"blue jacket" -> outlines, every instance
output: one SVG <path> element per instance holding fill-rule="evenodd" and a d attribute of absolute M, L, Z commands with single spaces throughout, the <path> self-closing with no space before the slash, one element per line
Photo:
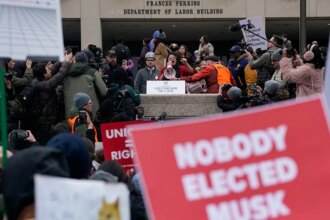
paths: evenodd
<path fill-rule="evenodd" d="M 236 60 L 232 59 L 229 61 L 228 68 L 233 76 L 236 82 L 237 86 L 238 87 L 242 89 L 246 89 L 245 71 L 245 67 L 246 67 L 248 63 L 248 59 L 243 57 L 241 59 L 241 57 Z"/>

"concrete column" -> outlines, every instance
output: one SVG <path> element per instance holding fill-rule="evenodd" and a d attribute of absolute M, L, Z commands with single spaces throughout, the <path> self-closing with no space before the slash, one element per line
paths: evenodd
<path fill-rule="evenodd" d="M 263 26 L 266 27 L 265 25 L 266 9 L 266 0 L 246 0 L 246 18 L 256 17 L 257 16 L 261 16 L 262 22 L 263 22 Z"/>
<path fill-rule="evenodd" d="M 100 1 L 98 0 L 81 0 L 81 47 L 84 48 L 89 44 L 94 44 L 102 48 L 102 33 L 100 15 Z"/>
<path fill-rule="evenodd" d="M 299 27 L 299 50 L 302 55 L 304 49 L 306 45 L 306 0 L 300 0 L 300 10 Z"/>

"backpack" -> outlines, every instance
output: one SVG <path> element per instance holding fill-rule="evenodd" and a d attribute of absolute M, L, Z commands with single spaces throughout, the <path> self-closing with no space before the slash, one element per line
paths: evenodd
<path fill-rule="evenodd" d="M 261 70 L 258 71 L 257 82 L 257 84 L 263 88 L 266 81 L 268 81 L 272 76 L 275 71 L 274 65 L 273 67 L 271 60 L 272 54 L 273 52 L 271 51 L 266 52 L 270 55 L 269 62 L 262 67 Z"/>
<path fill-rule="evenodd" d="M 134 103 L 132 98 L 130 96 L 125 87 L 121 87 L 116 93 L 114 97 L 113 104 L 114 116 L 111 121 L 132 121 L 136 119 L 137 110 Z"/>
<path fill-rule="evenodd" d="M 26 86 L 17 96 L 17 98 L 20 102 L 23 108 L 23 114 L 26 113 L 30 112 L 29 111 L 32 107 L 35 102 L 35 98 L 37 93 L 37 83 L 38 83 L 37 79 L 35 79 L 31 81 L 31 83 Z"/>

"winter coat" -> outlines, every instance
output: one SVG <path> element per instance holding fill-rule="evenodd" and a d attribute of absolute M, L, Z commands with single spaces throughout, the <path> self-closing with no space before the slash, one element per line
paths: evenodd
<path fill-rule="evenodd" d="M 306 63 L 301 66 L 299 66 L 295 69 L 293 68 L 291 59 L 287 58 L 283 58 L 280 62 L 280 67 L 282 71 L 283 78 L 289 82 L 294 83 L 297 85 L 296 94 L 297 97 L 302 97 L 322 92 L 323 88 L 324 68 L 320 69 L 315 69 L 314 64 L 308 63 Z"/>
<path fill-rule="evenodd" d="M 57 119 L 58 107 L 58 100 L 55 89 L 58 85 L 62 83 L 67 74 L 67 73 L 70 68 L 71 64 L 68 62 L 63 62 L 57 74 L 56 74 L 49 79 L 37 82 L 37 91 L 35 101 L 32 107 L 31 112 L 31 124 L 55 124 Z"/>
<path fill-rule="evenodd" d="M 141 51 L 140 56 L 138 60 L 138 68 L 141 69 L 145 67 L 146 66 L 146 62 L 145 57 L 146 53 L 150 51 L 150 50 L 149 46 L 143 46 L 142 50 Z"/>
<path fill-rule="evenodd" d="M 168 48 L 165 46 L 166 45 L 160 42 L 155 49 L 156 61 L 156 67 L 157 65 L 158 69 L 160 69 L 165 66 L 165 61 L 168 56 Z"/>
<path fill-rule="evenodd" d="M 200 43 L 198 51 L 201 58 L 203 58 L 207 56 L 213 56 L 214 54 L 214 48 L 212 44 L 210 43 L 206 43 L 208 44 L 202 45 Z"/>
<path fill-rule="evenodd" d="M 147 81 L 152 81 L 156 80 L 157 77 L 158 79 L 159 69 L 156 67 L 151 70 L 151 71 L 146 67 L 147 68 L 140 69 L 137 73 L 134 84 L 135 89 L 141 93 L 139 94 L 145 94 L 146 92 Z"/>
<path fill-rule="evenodd" d="M 211 65 L 209 65 L 207 66 L 199 72 L 194 74 L 194 75 L 181 78 L 181 80 L 185 80 L 187 82 L 196 82 L 200 80 L 205 79 L 207 86 L 207 93 L 218 93 L 219 91 L 219 87 L 217 77 L 218 73 L 215 67 Z"/>
<path fill-rule="evenodd" d="M 64 93 L 65 108 L 66 118 L 70 118 L 70 112 L 74 104 L 73 98 L 76 93 L 81 92 L 85 93 L 89 95 L 93 103 L 93 116 L 95 117 L 97 111 L 99 107 L 100 99 L 107 93 L 107 88 L 99 72 L 85 64 L 81 63 L 74 63 L 71 67 L 69 71 L 67 76 L 64 81 L 64 85 L 63 89 Z"/>

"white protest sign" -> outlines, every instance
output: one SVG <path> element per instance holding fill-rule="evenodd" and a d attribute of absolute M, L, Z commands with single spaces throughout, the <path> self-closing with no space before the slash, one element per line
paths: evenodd
<path fill-rule="evenodd" d="M 330 59 L 329 55 L 330 51 L 329 45 L 330 47 L 330 38 L 329 36 L 328 50 L 327 54 L 328 54 L 326 62 L 325 71 L 325 79 L 324 88 L 324 92 L 327 108 L 326 107 L 329 116 L 330 115 L 330 111 L 329 113 L 330 107 Z"/>
<path fill-rule="evenodd" d="M 177 81 L 147 81 L 147 94 L 185 94 L 185 81 L 181 80 Z"/>
<path fill-rule="evenodd" d="M 51 60 L 64 60 L 64 51 L 60 5 L 59 0 L 0 0 L 0 58 L 9 57 L 16 60 L 24 60 L 28 57 L 39 59 L 43 58 Z"/>
<path fill-rule="evenodd" d="M 267 50 L 267 41 L 259 37 L 260 36 L 264 38 L 266 38 L 265 29 L 262 23 L 262 20 L 260 16 L 256 16 L 258 17 L 249 18 L 242 20 L 239 21 L 240 25 L 241 25 L 242 29 L 241 28 L 245 40 L 247 44 L 251 46 L 254 50 L 254 51 L 259 48 L 263 50 Z"/>
<path fill-rule="evenodd" d="M 36 215 L 38 220 L 61 220 L 65 219 L 76 220 L 107 219 L 106 216 L 111 215 L 113 219 L 130 220 L 129 197 L 129 192 L 126 185 L 122 183 L 110 184 L 101 181 L 83 180 L 77 180 L 64 178 L 36 175 L 35 180 Z"/>

